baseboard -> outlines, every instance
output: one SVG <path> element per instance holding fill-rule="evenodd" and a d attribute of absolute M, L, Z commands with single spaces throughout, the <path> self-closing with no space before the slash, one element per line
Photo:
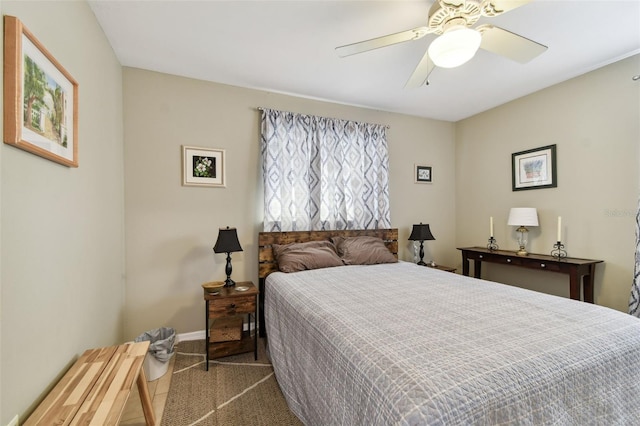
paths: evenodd
<path fill-rule="evenodd" d="M 177 339 L 176 343 L 183 341 L 200 340 L 204 340 L 206 336 L 205 334 L 205 330 L 201 330 L 199 331 L 192 332 L 186 333 L 181 333 L 177 335 Z"/>

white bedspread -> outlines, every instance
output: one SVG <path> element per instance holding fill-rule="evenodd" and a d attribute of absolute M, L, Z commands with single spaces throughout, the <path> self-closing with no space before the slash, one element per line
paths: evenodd
<path fill-rule="evenodd" d="M 269 348 L 277 379 L 292 410 L 306 425 L 473 425 L 502 424 L 535 425 L 546 424 L 603 425 L 640 424 L 640 319 L 603 307 L 449 273 L 404 262 L 395 264 L 339 267 L 285 274 L 277 272 L 266 278 L 265 310 Z"/>

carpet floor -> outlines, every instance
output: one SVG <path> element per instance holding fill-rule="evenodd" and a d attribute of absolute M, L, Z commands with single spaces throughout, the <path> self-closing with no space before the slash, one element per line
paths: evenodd
<path fill-rule="evenodd" d="M 176 358 L 162 421 L 162 426 L 210 425 L 216 426 L 251 425 L 303 425 L 289 409 L 276 380 L 273 369 L 267 358 L 264 348 L 264 341 L 259 341 L 258 361 L 255 361 L 253 352 L 218 359 L 210 361 L 209 371 L 205 371 L 205 355 L 204 340 L 180 342 L 176 347 Z"/>

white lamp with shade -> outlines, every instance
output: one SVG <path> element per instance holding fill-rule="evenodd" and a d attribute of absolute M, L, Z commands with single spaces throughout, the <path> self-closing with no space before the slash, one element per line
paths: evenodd
<path fill-rule="evenodd" d="M 524 256 L 528 255 L 526 248 L 528 237 L 528 231 L 527 226 L 539 226 L 537 212 L 536 208 L 524 207 L 519 207 L 515 208 L 511 208 L 510 211 L 508 221 L 508 225 L 513 226 L 517 226 L 519 250 L 517 253 L 518 256 Z"/>

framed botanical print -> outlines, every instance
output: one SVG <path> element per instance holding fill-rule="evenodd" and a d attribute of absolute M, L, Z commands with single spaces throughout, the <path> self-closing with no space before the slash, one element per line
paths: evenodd
<path fill-rule="evenodd" d="M 225 151 L 221 149 L 206 148 L 187 146 L 183 146 L 183 168 L 183 176 L 182 185 L 188 186 L 225 187 Z"/>

